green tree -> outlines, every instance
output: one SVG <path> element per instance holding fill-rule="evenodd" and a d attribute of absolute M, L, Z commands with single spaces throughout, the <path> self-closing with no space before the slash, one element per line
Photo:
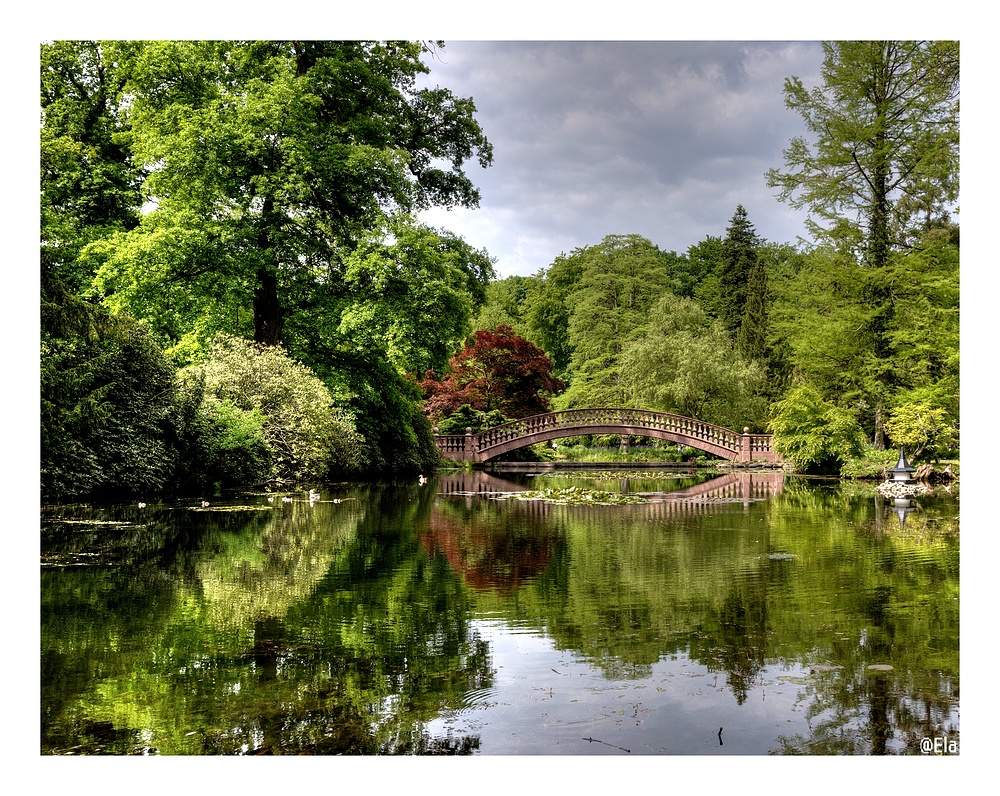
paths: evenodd
<path fill-rule="evenodd" d="M 864 444 L 864 434 L 857 422 L 856 412 L 828 401 L 811 385 L 804 383 L 792 389 L 786 397 L 775 405 L 768 430 L 774 434 L 773 448 L 803 471 L 830 474 L 837 474 L 845 463 L 861 454 Z"/>
<path fill-rule="evenodd" d="M 556 374 L 564 378 L 569 367 L 572 352 L 568 332 L 571 309 L 568 296 L 578 285 L 584 270 L 583 258 L 577 256 L 580 250 L 576 250 L 570 256 L 562 252 L 547 269 L 542 269 L 536 276 L 541 282 L 540 287 L 527 296 L 525 312 L 528 329 L 525 336 L 545 350 L 552 359 Z"/>
<path fill-rule="evenodd" d="M 569 387 L 558 399 L 558 409 L 586 406 L 628 406 L 631 396 L 621 373 L 621 355 L 628 342 L 646 322 L 648 312 L 656 299 L 669 289 L 671 282 L 660 250 L 648 240 L 637 235 L 609 235 L 599 244 L 574 251 L 571 258 L 576 260 L 580 269 L 579 281 L 568 293 L 565 303 L 569 316 L 567 338 L 571 352 L 569 367 Z"/>
<path fill-rule="evenodd" d="M 958 442 L 960 410 L 960 294 L 957 231 L 932 230 L 912 249 L 898 259 L 890 270 L 897 321 L 890 330 L 895 374 L 899 387 L 893 396 L 886 429 L 894 445 L 905 444 L 920 447 L 940 456 Z"/>
<path fill-rule="evenodd" d="M 82 247 L 109 234 L 134 228 L 140 219 L 142 172 L 134 168 L 128 149 L 119 139 L 126 126 L 119 115 L 119 96 L 125 81 L 116 64 L 106 59 L 100 43 L 84 41 L 56 41 L 40 46 L 40 101 L 42 117 L 40 136 L 40 204 L 41 268 L 43 280 L 54 277 L 76 292 L 88 285 L 90 275 L 78 267 L 77 258 Z"/>
<path fill-rule="evenodd" d="M 734 350 L 721 321 L 712 318 L 693 300 L 666 294 L 653 306 L 647 325 L 640 336 L 626 347 L 622 357 L 622 371 L 634 403 L 640 406 L 688 416 L 734 429 L 750 428 L 763 429 L 768 404 L 763 397 L 766 379 L 762 366 L 741 356 Z"/>
<path fill-rule="evenodd" d="M 769 359 L 768 323 L 769 307 L 766 263 L 762 257 L 757 257 L 749 273 L 746 288 L 746 298 L 742 315 L 734 342 L 736 350 L 749 359 L 765 362 Z"/>
<path fill-rule="evenodd" d="M 165 358 L 148 328 L 126 316 L 114 316 L 59 289 L 57 280 L 43 281 L 40 351 L 40 474 L 43 502 L 93 495 L 128 496 L 168 490 L 179 456 L 178 434 L 179 420 L 173 365 Z"/>
<path fill-rule="evenodd" d="M 364 237 L 344 259 L 343 280 L 349 297 L 340 303 L 339 326 L 330 330 L 333 337 L 349 340 L 359 347 L 385 351 L 389 361 L 401 371 L 415 374 L 446 367 L 450 355 L 464 340 L 470 328 L 472 314 L 485 300 L 486 285 L 494 274 L 492 261 L 484 250 L 475 250 L 461 238 L 417 224 L 408 218 L 395 218 L 386 233 L 376 232 Z"/>
<path fill-rule="evenodd" d="M 934 220 L 947 216 L 948 208 L 958 197 L 959 47 L 957 42 L 915 41 L 845 41 L 824 43 L 823 85 L 808 90 L 797 76 L 785 80 L 785 105 L 801 114 L 814 140 L 795 137 L 784 153 L 787 170 L 770 169 L 767 174 L 769 185 L 778 188 L 780 198 L 798 208 L 809 208 L 813 232 L 819 237 L 841 238 L 852 229 L 865 263 L 874 268 L 886 266 L 890 252 L 903 246 L 907 236 L 914 228 L 927 229 Z"/>
<path fill-rule="evenodd" d="M 102 285 L 124 272 L 125 283 L 146 281 L 152 265 L 166 282 L 180 283 L 193 296 L 214 296 L 219 313 L 249 312 L 256 342 L 278 344 L 288 318 L 343 297 L 346 291 L 341 252 L 394 213 L 432 206 L 476 206 L 479 195 L 464 171 L 466 161 L 475 157 L 483 167 L 490 164 L 493 150 L 474 119 L 475 104 L 442 88 L 416 88 L 416 76 L 429 70 L 421 59 L 427 47 L 411 42 L 172 42 L 117 43 L 116 50 L 127 74 L 127 140 L 133 160 L 151 171 L 143 187 L 156 206 L 136 229 L 115 238 L 99 255 L 105 261 Z"/>
<path fill-rule="evenodd" d="M 933 406 L 926 402 L 900 404 L 894 408 L 886 425 L 892 439 L 897 443 L 908 447 L 910 459 L 917 460 L 927 449 L 938 455 L 947 450 L 949 446 L 957 442 L 957 429 L 951 422 L 945 409 Z"/>
<path fill-rule="evenodd" d="M 802 266 L 772 283 L 776 296 L 771 319 L 778 335 L 787 341 L 794 366 L 817 389 L 827 396 L 839 395 L 842 401 L 861 402 L 870 390 L 864 378 L 864 361 L 867 357 L 868 341 L 865 333 L 868 315 L 859 299 L 859 285 L 861 266 L 843 253 L 824 247 L 811 251 Z"/>
<path fill-rule="evenodd" d="M 718 236 L 706 236 L 705 239 L 689 247 L 686 254 L 688 260 L 701 275 L 693 291 L 693 297 L 714 317 L 721 317 L 723 310 L 724 293 L 721 285 L 720 276 L 724 261 L 723 239 Z"/>
<path fill-rule="evenodd" d="M 750 282 L 758 261 L 758 250 L 763 242 L 749 220 L 746 209 L 740 204 L 736 209 L 722 243 L 722 258 L 717 267 L 721 304 L 718 314 L 731 338 L 735 342 L 746 314 Z M 754 298 L 760 302 L 761 294 Z"/>
<path fill-rule="evenodd" d="M 887 364 L 891 355 L 890 331 L 895 323 L 890 281 L 885 273 L 895 253 L 907 247 L 921 232 L 941 225 L 958 196 L 959 48 L 957 42 L 897 41 L 846 41 L 824 43 L 823 86 L 808 90 L 796 76 L 785 80 L 786 106 L 799 112 L 815 139 L 794 138 L 784 153 L 786 171 L 768 170 L 768 184 L 779 189 L 780 200 L 809 209 L 812 234 L 857 257 L 865 268 L 856 275 L 860 288 L 857 300 L 865 309 L 864 335 L 870 352 L 868 371 L 873 376 L 866 399 L 873 406 L 875 448 L 884 448 L 887 409 L 897 385 L 893 368 Z"/>
<path fill-rule="evenodd" d="M 273 477 L 296 480 L 319 480 L 331 473 L 357 473 L 367 464 L 365 441 L 357 431 L 352 419 L 334 405 L 328 388 L 311 370 L 291 359 L 280 347 L 266 346 L 220 334 L 213 340 L 206 361 L 182 370 L 180 379 L 204 384 L 205 393 L 213 399 L 209 409 L 217 414 L 219 403 L 237 408 L 262 424 L 263 437 L 273 456 Z"/>
<path fill-rule="evenodd" d="M 544 285 L 541 276 L 512 275 L 503 279 L 496 280 L 487 285 L 485 293 L 485 301 L 473 322 L 473 329 L 493 330 L 502 325 L 512 328 L 516 334 L 531 340 L 532 332 L 529 328 L 527 316 L 529 307 L 533 306 L 535 295 Z"/>

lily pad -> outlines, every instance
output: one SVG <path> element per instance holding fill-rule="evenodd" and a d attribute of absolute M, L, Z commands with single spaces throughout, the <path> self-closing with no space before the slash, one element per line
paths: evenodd
<path fill-rule="evenodd" d="M 815 672 L 827 672 L 831 671 L 840 670 L 844 668 L 843 666 L 839 665 L 814 665 L 810 667 L 810 671 Z"/>
<path fill-rule="evenodd" d="M 234 512 L 257 511 L 270 511 L 274 508 L 270 506 L 244 505 L 239 505 L 235 506 L 222 506 L 190 507 L 190 510 L 195 511 L 218 512 Z"/>
<path fill-rule="evenodd" d="M 529 500 L 538 500 L 552 503 L 586 505 L 624 505 L 642 503 L 646 502 L 645 498 L 635 495 L 601 491 L 577 487 L 561 488 L 556 488 L 531 491 L 524 491 L 504 494 L 502 498 L 506 499 Z"/>
<path fill-rule="evenodd" d="M 875 664 L 867 666 L 867 669 L 871 671 L 891 671 L 895 669 L 892 665 L 884 664 Z"/>

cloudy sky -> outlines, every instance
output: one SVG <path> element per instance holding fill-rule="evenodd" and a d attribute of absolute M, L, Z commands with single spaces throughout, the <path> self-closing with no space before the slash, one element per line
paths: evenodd
<path fill-rule="evenodd" d="M 484 171 L 474 162 L 467 169 L 483 196 L 478 210 L 434 210 L 421 217 L 431 225 L 448 228 L 495 257 L 498 275 L 531 274 L 550 264 L 560 253 L 599 242 L 606 234 L 641 234 L 663 249 L 682 253 L 708 235 L 723 235 L 738 204 L 743 204 L 759 234 L 772 242 L 793 242 L 804 233 L 804 214 L 780 203 L 766 184 L 765 170 L 783 165 L 782 152 L 791 137 L 805 133 L 800 116 L 784 107 L 782 89 L 785 78 L 795 74 L 808 85 L 818 84 L 822 54 L 819 42 L 609 41 L 447 41 L 444 51 L 431 61 L 428 81 L 475 100 L 478 120 L 494 147 L 494 164 Z"/>

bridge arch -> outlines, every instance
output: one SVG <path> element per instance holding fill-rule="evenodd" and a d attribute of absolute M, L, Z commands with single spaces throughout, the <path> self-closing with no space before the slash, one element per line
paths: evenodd
<path fill-rule="evenodd" d="M 485 462 L 516 449 L 537 443 L 572 436 L 592 434 L 607 434 L 639 436 L 661 439 L 696 448 L 734 462 L 748 463 L 754 461 L 781 463 L 781 456 L 771 449 L 771 435 L 740 433 L 692 418 L 648 410 L 621 408 L 590 408 L 547 413 L 520 419 L 473 434 L 469 431 L 463 435 L 443 435 L 435 433 L 436 444 L 443 456 L 460 461 Z"/>

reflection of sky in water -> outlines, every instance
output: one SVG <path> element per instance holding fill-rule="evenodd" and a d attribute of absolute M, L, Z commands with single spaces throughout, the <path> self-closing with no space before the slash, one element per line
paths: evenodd
<path fill-rule="evenodd" d="M 767 665 L 743 705 L 738 704 L 723 672 L 715 673 L 682 655 L 670 656 L 653 664 L 649 677 L 614 681 L 570 651 L 555 649 L 549 639 L 498 621 L 476 621 L 476 631 L 490 643 L 494 680 L 493 687 L 469 695 L 466 706 L 445 713 L 426 727 L 432 735 L 479 736 L 481 754 L 622 754 L 765 754 L 779 749 L 778 736 L 809 735 L 805 701 L 800 701 L 802 684 L 781 678 L 807 678 L 810 673 L 798 666 Z M 718 732 L 723 727 L 721 747 Z"/>

